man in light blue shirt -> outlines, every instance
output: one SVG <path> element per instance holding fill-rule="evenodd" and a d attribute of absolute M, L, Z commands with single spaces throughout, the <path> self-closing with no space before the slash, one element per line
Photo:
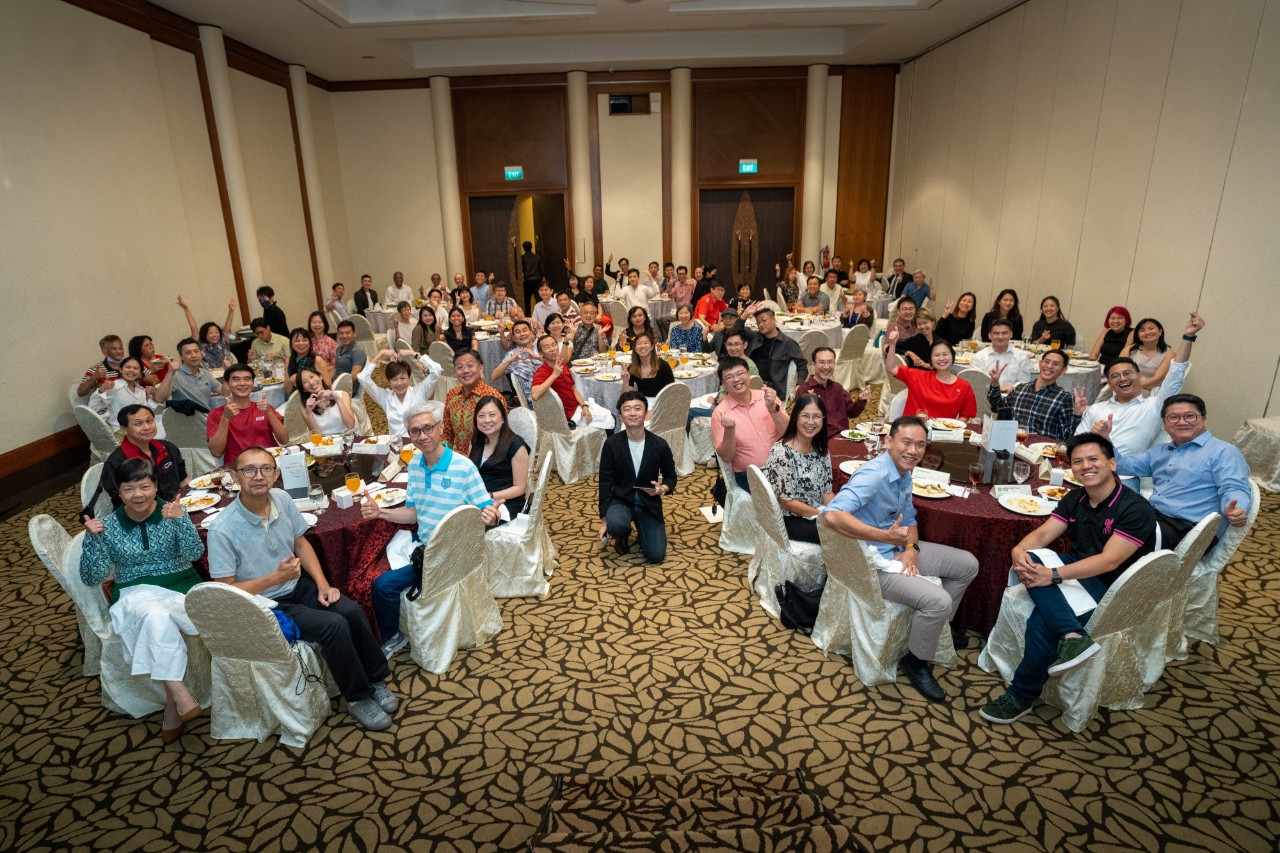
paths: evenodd
<path fill-rule="evenodd" d="M 404 415 L 409 438 L 422 455 L 409 464 L 406 505 L 388 509 L 367 498 L 361 502 L 361 512 L 365 519 L 383 519 L 399 524 L 417 524 L 416 538 L 425 544 L 440 521 L 452 510 L 460 506 L 471 505 L 481 509 L 481 518 L 487 527 L 496 523 L 500 504 L 492 500 L 476 467 L 467 457 L 456 453 L 443 442 L 441 426 L 444 418 L 444 404 L 433 400 L 412 407 Z M 408 645 L 408 638 L 399 631 L 400 597 L 416 580 L 413 565 L 392 568 L 378 577 L 372 585 L 372 605 L 382 639 L 382 651 L 388 658 Z"/>
<path fill-rule="evenodd" d="M 867 542 L 884 598 L 915 609 L 907 652 L 900 661 L 914 687 L 930 701 L 944 701 L 947 696 L 932 675 L 928 661 L 935 656 L 942 629 L 953 616 L 965 590 L 978 573 L 978 560 L 970 553 L 947 546 L 919 541 L 912 495 L 912 471 L 924 454 L 928 443 L 925 422 L 914 416 L 903 416 L 892 422 L 885 453 L 859 468 L 822 513 L 827 525 L 841 534 Z M 963 635 L 953 630 L 957 646 L 963 647 Z M 941 587 L 925 578 L 941 577 Z"/>
<path fill-rule="evenodd" d="M 470 289 L 473 304 L 480 309 L 487 305 L 492 295 L 490 289 L 487 278 L 487 273 L 483 270 L 477 270 L 475 274 L 475 283 Z"/>
<path fill-rule="evenodd" d="M 1172 442 L 1159 444 L 1138 455 L 1117 456 L 1117 473 L 1125 476 L 1153 478 L 1154 491 L 1149 501 L 1155 509 L 1161 540 L 1159 547 L 1174 550 L 1186 534 L 1210 513 L 1220 512 L 1233 527 L 1246 525 L 1252 497 L 1247 463 L 1238 448 L 1207 433 L 1206 406 L 1200 397 L 1190 394 L 1176 394 L 1164 400 L 1161 411 L 1164 429 Z M 1110 431 L 1104 425 L 1100 432 Z"/>

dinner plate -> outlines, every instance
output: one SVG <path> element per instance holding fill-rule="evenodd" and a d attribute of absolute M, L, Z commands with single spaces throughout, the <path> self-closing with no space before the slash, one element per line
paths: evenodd
<path fill-rule="evenodd" d="M 673 375 L 677 378 L 685 379 L 694 378 L 700 375 L 697 371 L 681 369 L 681 370 L 674 371 Z"/>
<path fill-rule="evenodd" d="M 949 491 L 948 493 L 946 484 L 933 480 L 914 480 L 912 486 L 912 493 L 914 496 L 928 499 L 941 499 L 951 497 Z"/>
<path fill-rule="evenodd" d="M 207 490 L 217 485 L 221 479 L 221 475 L 216 476 L 212 474 L 205 474 L 189 480 L 188 487 L 193 490 Z"/>
<path fill-rule="evenodd" d="M 964 365 L 971 364 L 972 360 L 970 356 L 957 356 L 953 359 L 955 363 Z"/>
<path fill-rule="evenodd" d="M 200 529 L 209 530 L 214 522 L 220 514 L 220 509 L 215 509 L 208 512 L 204 519 L 199 523 Z"/>
<path fill-rule="evenodd" d="M 406 496 L 405 490 L 397 488 L 384 488 L 376 493 L 372 498 L 378 506 L 386 508 L 397 506 L 404 503 Z"/>
<path fill-rule="evenodd" d="M 1101 366 L 1099 361 L 1088 359 L 1073 359 L 1070 363 L 1070 367 L 1091 368 L 1095 368 Z"/>
<path fill-rule="evenodd" d="M 1060 500 L 1073 490 L 1067 486 L 1061 486 L 1043 485 L 1037 488 L 1037 493 L 1048 500 L 1056 502 Z"/>
<path fill-rule="evenodd" d="M 1069 469 L 1062 469 L 1063 473 L 1064 482 L 1069 482 L 1077 486 L 1083 486 L 1083 483 L 1077 479 L 1073 472 Z"/>
<path fill-rule="evenodd" d="M 1042 460 L 1052 460 L 1056 458 L 1057 442 L 1036 442 L 1028 445 L 1028 449 L 1039 456 Z"/>
<path fill-rule="evenodd" d="M 578 359 L 575 359 L 570 363 L 574 366 L 590 366 L 594 364 L 594 360 L 590 358 L 582 358 Z"/>
<path fill-rule="evenodd" d="M 268 378 L 262 380 L 260 384 L 265 387 L 268 386 L 273 386 L 282 383 L 284 379 L 276 378 Z"/>
<path fill-rule="evenodd" d="M 872 433 L 873 422 L 860 422 L 854 425 L 857 430 L 868 433 Z M 882 422 L 880 432 L 881 435 L 887 435 L 891 424 Z"/>
<path fill-rule="evenodd" d="M 300 513 L 301 517 L 306 523 L 308 527 L 313 527 L 318 522 L 318 518 L 315 514 L 308 512 Z"/>
<path fill-rule="evenodd" d="M 180 499 L 180 503 L 186 512 L 201 512 L 209 509 L 217 505 L 219 498 L 209 492 L 195 491 L 187 494 Z"/>
<path fill-rule="evenodd" d="M 1057 503 L 1041 497 L 1030 495 L 1016 494 L 1018 495 L 1002 495 L 997 502 L 1006 509 L 1017 514 L 1031 516 L 1046 516 L 1051 514 Z"/>
<path fill-rule="evenodd" d="M 967 423 L 963 420 L 943 418 L 934 418 L 930 420 L 930 426 L 935 429 L 948 430 L 957 430 L 967 428 Z"/>
<path fill-rule="evenodd" d="M 340 436 L 323 436 L 319 443 L 314 443 L 309 440 L 301 443 L 302 447 L 309 452 L 316 450 L 318 448 L 326 449 L 335 448 L 341 449 L 342 445 L 342 441 Z"/>
<path fill-rule="evenodd" d="M 847 460 L 839 464 L 839 469 L 847 475 L 851 475 L 866 463 L 866 460 Z"/>
<path fill-rule="evenodd" d="M 840 435 L 845 438 L 857 441 L 865 440 L 866 438 L 870 437 L 870 433 L 854 429 L 850 429 L 841 432 Z"/>
<path fill-rule="evenodd" d="M 616 381 L 621 379 L 621 375 L 617 373 L 600 373 L 596 375 L 596 379 L 602 381 Z"/>
<path fill-rule="evenodd" d="M 596 372 L 596 366 L 583 366 L 581 367 L 573 367 L 572 371 L 576 373 L 587 375 L 592 374 Z"/>

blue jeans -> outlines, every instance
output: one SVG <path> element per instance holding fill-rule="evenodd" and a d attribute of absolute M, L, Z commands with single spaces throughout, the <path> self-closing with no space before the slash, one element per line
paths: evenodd
<path fill-rule="evenodd" d="M 733 476 L 738 488 L 749 494 L 750 492 L 749 480 L 746 471 L 734 472 Z"/>
<path fill-rule="evenodd" d="M 665 558 L 667 543 L 664 520 L 660 517 L 653 514 L 645 507 L 637 493 L 631 506 L 619 502 L 613 503 L 608 507 L 605 518 L 607 535 L 616 539 L 629 535 L 632 522 L 634 522 L 642 552 L 647 561 L 653 563 L 661 563 Z"/>
<path fill-rule="evenodd" d="M 686 432 L 690 429 L 692 421 L 696 418 L 703 417 L 709 418 L 712 415 L 714 408 L 695 407 L 690 408 L 686 423 Z"/>
<path fill-rule="evenodd" d="M 399 631 L 400 598 L 402 593 L 414 584 L 416 573 L 412 565 L 407 565 L 399 568 L 388 570 L 374 580 L 372 587 L 372 604 L 381 640 L 385 642 Z"/>
<path fill-rule="evenodd" d="M 1027 623 L 1025 631 L 1025 651 L 1008 689 L 1009 693 L 1025 704 L 1029 704 L 1039 697 L 1049 677 L 1048 670 L 1056 658 L 1059 640 L 1066 634 L 1073 632 L 1083 633 L 1093 611 L 1078 615 L 1074 613 L 1057 584 L 1043 587 L 1029 588 L 1028 592 L 1035 604 L 1035 609 Z M 1100 601 L 1107 591 L 1107 585 L 1097 577 L 1079 579 L 1082 585 L 1095 601 Z M 1064 565 L 1074 562 L 1075 558 L 1068 555 L 1061 555 Z M 1041 563 L 1034 554 L 1030 558 Z"/>

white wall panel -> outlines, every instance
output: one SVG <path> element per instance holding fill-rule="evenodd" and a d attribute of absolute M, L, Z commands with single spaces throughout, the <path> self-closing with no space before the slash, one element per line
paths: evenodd
<path fill-rule="evenodd" d="M 608 94 L 598 94 L 600 187 L 602 199 L 610 199 L 602 210 L 602 240 L 606 254 L 628 258 L 632 266 L 642 270 L 651 261 L 663 262 L 662 205 L 662 182 L 653 178 L 662 174 L 662 115 L 657 114 L 609 116 Z M 676 263 L 688 263 L 685 258 Z"/>
<path fill-rule="evenodd" d="M 314 140 L 320 178 L 320 195 L 323 201 L 334 281 L 321 281 L 322 294 L 327 300 L 332 285 L 336 280 L 346 284 L 348 299 L 358 288 L 358 280 L 352 285 L 352 265 L 347 227 L 345 198 L 342 185 L 339 153 L 332 104 L 332 97 L 329 92 L 314 86 L 308 86 Z"/>
<path fill-rule="evenodd" d="M 895 99 L 889 183 L 886 211 L 886 232 L 883 268 L 889 271 L 893 259 L 902 255 L 902 227 L 905 204 L 905 182 L 908 146 L 910 138 L 909 129 L 912 104 L 912 91 L 916 65 L 912 63 L 902 67 L 896 78 L 895 89 Z"/>
<path fill-rule="evenodd" d="M 908 269 L 922 268 L 932 276 L 936 268 L 941 241 L 948 151 L 951 140 L 956 68 L 959 52 L 957 43 L 953 42 L 932 52 L 921 60 L 921 73 L 928 79 L 927 98 L 925 108 L 927 123 L 919 146 L 922 156 L 921 167 L 925 177 L 918 186 L 917 218 L 920 224 L 916 235 L 913 255 L 908 257 Z"/>
<path fill-rule="evenodd" d="M 839 188 L 839 152 L 842 104 L 842 91 L 843 77 L 839 75 L 829 75 L 828 80 L 826 107 L 826 123 L 824 144 L 823 187 L 823 200 L 820 233 L 820 244 L 831 246 L 835 254 L 835 230 L 837 199 Z"/>
<path fill-rule="evenodd" d="M 957 297 L 961 291 L 968 228 L 972 203 L 972 195 L 986 56 L 988 47 L 988 29 L 980 28 L 957 40 L 957 63 L 953 96 L 953 107 L 946 163 L 943 175 L 944 191 L 943 195 L 941 233 L 937 261 L 927 270 L 934 278 L 935 292 L 943 299 Z"/>

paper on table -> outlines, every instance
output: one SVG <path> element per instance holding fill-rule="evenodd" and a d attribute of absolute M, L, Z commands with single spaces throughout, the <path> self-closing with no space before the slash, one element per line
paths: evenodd
<path fill-rule="evenodd" d="M 1059 587 L 1068 604 L 1072 607 L 1073 613 L 1078 616 L 1096 609 L 1098 604 L 1084 587 L 1076 580 L 1068 580 L 1062 582 Z M 1034 549 L 1028 553 L 1036 555 L 1045 566 L 1051 568 L 1061 568 L 1064 564 L 1057 553 L 1049 549 Z M 1011 567 L 1008 586 L 1017 586 L 1020 582 L 1015 571 Z"/>

